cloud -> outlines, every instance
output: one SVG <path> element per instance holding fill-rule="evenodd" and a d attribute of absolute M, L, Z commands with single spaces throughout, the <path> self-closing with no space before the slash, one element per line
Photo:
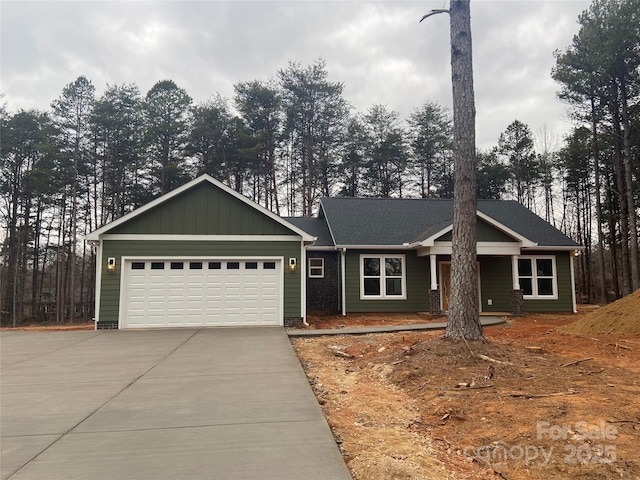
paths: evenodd
<path fill-rule="evenodd" d="M 64 86 L 83 74 L 93 81 L 99 95 L 108 84 L 137 83 L 143 94 L 159 80 L 172 79 L 199 103 L 218 93 L 231 98 L 235 82 L 272 78 L 292 60 L 306 65 L 321 57 L 326 60 L 330 80 L 344 82 L 344 95 L 357 111 L 364 112 L 374 104 L 384 104 L 405 118 L 418 106 L 430 100 L 451 108 L 448 15 L 438 15 L 418 24 L 423 13 L 443 6 L 443 1 L 135 1 L 24 1 L 1 1 L 1 88 L 11 112 L 21 108 L 46 109 L 61 93 Z M 534 132 L 546 125 L 549 130 L 563 135 L 569 128 L 563 106 L 555 97 L 556 86 L 550 78 L 554 49 L 565 49 L 577 31 L 576 16 L 590 4 L 583 0 L 473 0 L 471 6 L 479 148 L 494 146 L 500 133 L 516 118 L 530 125 Z"/>

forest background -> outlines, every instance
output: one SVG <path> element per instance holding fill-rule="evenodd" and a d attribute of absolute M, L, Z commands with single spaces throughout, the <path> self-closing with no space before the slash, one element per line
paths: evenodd
<path fill-rule="evenodd" d="M 448 198 L 453 197 L 452 122 L 449 110 L 433 101 L 417 106 L 406 119 L 383 104 L 372 105 L 366 112 L 355 112 L 343 96 L 344 84 L 330 79 L 327 64 L 320 58 L 308 66 L 292 61 L 270 79 L 236 83 L 233 99 L 216 94 L 206 102 L 195 104 L 187 92 L 171 80 L 160 80 L 144 95 L 135 84 L 108 85 L 100 95 L 89 78 L 81 76 L 67 85 L 48 111 L 26 110 L 11 112 L 5 103 L 0 109 L 0 217 L 1 221 L 0 308 L 2 325 L 28 322 L 72 322 L 91 319 L 94 310 L 95 248 L 83 239 L 86 234 L 205 172 L 279 215 L 312 216 L 322 196 Z M 575 124 L 570 134 L 559 141 L 551 131 L 534 132 L 517 118 L 500 134 L 495 147 L 477 152 L 478 198 L 515 199 L 586 247 L 576 262 L 577 291 L 581 302 L 606 303 L 640 288 L 640 263 L 638 255 L 638 220 L 640 160 L 640 0 L 597 0 L 578 18 L 578 31 L 568 49 L 555 52 L 556 64 L 551 74 Z"/>

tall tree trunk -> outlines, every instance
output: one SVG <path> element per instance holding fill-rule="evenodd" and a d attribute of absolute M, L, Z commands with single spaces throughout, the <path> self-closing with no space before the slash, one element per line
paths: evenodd
<path fill-rule="evenodd" d="M 621 100 L 621 115 L 623 130 L 623 159 L 626 201 L 628 210 L 629 238 L 630 267 L 631 281 L 631 289 L 634 291 L 640 288 L 640 264 L 638 248 L 637 214 L 635 206 L 633 182 L 632 179 L 632 166 L 630 140 L 630 128 L 627 93 L 626 83 L 623 77 L 620 82 Z"/>
<path fill-rule="evenodd" d="M 591 117 L 592 139 L 592 145 L 594 160 L 595 193 L 596 201 L 596 217 L 598 237 L 598 262 L 600 273 L 598 277 L 598 302 L 605 303 L 607 302 L 604 248 L 604 237 L 602 219 L 601 186 L 600 175 L 600 152 L 597 134 L 597 121 L 594 97 L 591 97 Z"/>
<path fill-rule="evenodd" d="M 614 131 L 614 147 L 615 151 L 614 158 L 615 186 L 616 195 L 620 208 L 619 218 L 621 251 L 622 255 L 621 259 L 622 279 L 622 292 L 623 296 L 631 294 L 631 282 L 629 246 L 629 213 L 626 193 L 626 186 L 624 178 L 624 169 L 622 148 L 621 144 L 622 136 L 618 106 L 616 101 L 615 108 L 612 108 L 612 116 Z"/>
<path fill-rule="evenodd" d="M 452 239 L 452 257 L 451 300 L 449 317 L 445 337 L 454 340 L 483 340 L 482 329 L 479 319 L 477 268 L 477 213 L 475 122 L 475 109 L 472 60 L 472 43 L 470 19 L 470 0 L 451 0 L 450 9 L 451 60 L 452 78 L 454 131 L 454 211 Z"/>

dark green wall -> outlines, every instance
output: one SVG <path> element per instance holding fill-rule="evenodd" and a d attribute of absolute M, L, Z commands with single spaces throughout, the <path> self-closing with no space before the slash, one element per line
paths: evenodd
<path fill-rule="evenodd" d="M 208 182 L 203 182 L 124 223 L 107 232 L 113 234 L 165 234 L 220 235 L 291 235 L 295 233 L 276 221 Z"/>
<path fill-rule="evenodd" d="M 488 257 L 480 256 L 480 263 L 482 312 L 511 312 L 512 267 L 510 256 L 500 257 Z M 573 312 L 571 276 L 570 269 L 570 252 L 562 251 L 551 252 L 547 251 L 527 251 L 525 255 L 556 256 L 558 300 L 536 299 L 525 299 L 525 312 Z M 493 307 L 487 304 L 488 299 L 493 299 Z"/>
<path fill-rule="evenodd" d="M 478 219 L 477 224 L 477 237 L 479 242 L 515 242 L 516 240 L 510 236 L 484 221 L 485 220 Z M 452 232 L 450 231 L 437 239 L 437 241 L 452 241 Z"/>
<path fill-rule="evenodd" d="M 417 257 L 416 251 L 394 251 L 348 250 L 346 256 L 345 295 L 347 312 L 429 312 L 429 291 L 430 287 L 429 257 Z M 400 254 L 405 256 L 406 276 L 406 290 L 407 296 L 406 300 L 360 300 L 360 258 L 361 254 L 387 255 Z"/>
<path fill-rule="evenodd" d="M 301 317 L 301 263 L 301 242 L 290 241 L 259 242 L 251 241 L 221 242 L 203 241 L 137 241 L 103 240 L 101 289 L 100 300 L 100 321 L 118 321 L 122 256 L 155 257 L 168 258 L 186 256 L 208 257 L 212 258 L 224 256 L 284 256 L 284 317 Z M 112 272 L 107 270 L 106 265 L 108 257 L 116 257 L 117 268 Z M 298 267 L 295 272 L 291 272 L 287 266 L 289 258 L 298 258 Z"/>

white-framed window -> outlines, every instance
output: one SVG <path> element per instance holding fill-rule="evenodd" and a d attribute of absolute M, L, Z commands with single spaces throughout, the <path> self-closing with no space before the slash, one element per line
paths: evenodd
<path fill-rule="evenodd" d="M 522 256 L 518 258 L 518 277 L 520 288 L 523 292 L 524 298 L 535 299 L 557 299 L 557 287 L 556 256 Z"/>
<path fill-rule="evenodd" d="M 309 278 L 324 278 L 324 258 L 309 258 L 308 267 L 308 274 Z"/>
<path fill-rule="evenodd" d="M 405 255 L 377 255 L 361 254 L 360 261 L 361 299 L 406 299 L 406 280 Z"/>

